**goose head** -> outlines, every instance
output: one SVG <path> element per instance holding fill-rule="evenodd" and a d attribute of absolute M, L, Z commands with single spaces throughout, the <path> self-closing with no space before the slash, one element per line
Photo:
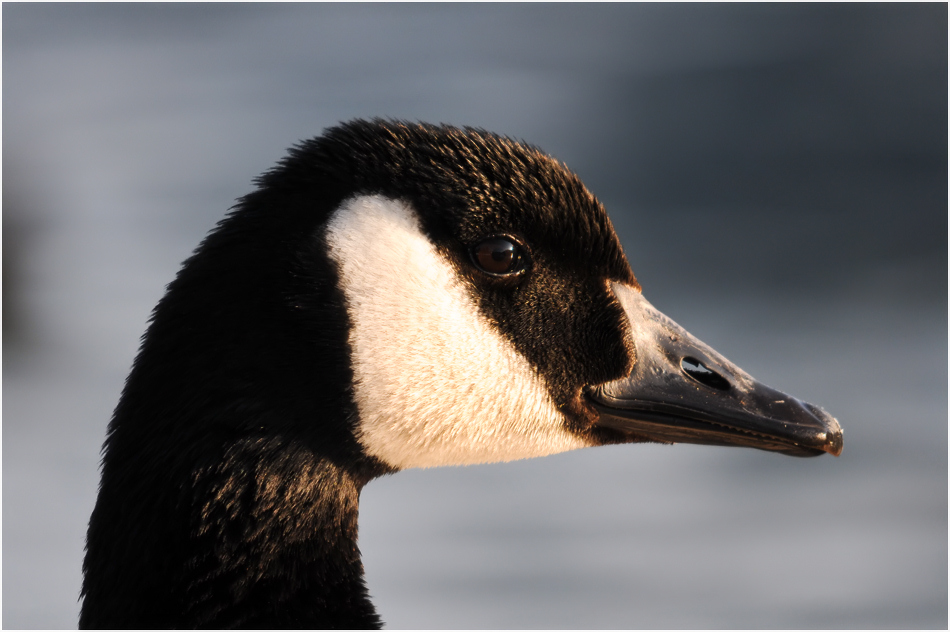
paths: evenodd
<path fill-rule="evenodd" d="M 367 594 L 355 536 L 359 489 L 373 478 L 403 469 L 507 461 L 608 444 L 651 442 L 744 446 L 802 456 L 841 452 L 841 426 L 823 410 L 762 385 L 658 311 L 644 297 L 603 206 L 564 165 L 529 146 L 479 130 L 375 120 L 350 122 L 298 146 L 243 199 L 187 260 L 156 309 L 109 429 L 104 451 L 101 488 L 87 538 L 81 623 L 85 627 L 372 627 L 380 625 Z"/>
<path fill-rule="evenodd" d="M 472 130 L 441 130 L 438 142 L 424 136 L 432 129 L 405 127 L 400 138 L 377 137 L 365 160 L 394 151 L 378 173 L 367 173 L 368 185 L 333 211 L 323 234 L 331 260 L 335 263 L 350 320 L 349 338 L 358 418 L 356 434 L 365 451 L 397 469 L 513 460 L 608 443 L 654 441 L 747 446 L 805 456 L 841 452 L 841 431 L 836 421 L 819 409 L 763 385 L 663 315 L 644 298 L 603 207 L 570 170 L 535 149 Z"/>

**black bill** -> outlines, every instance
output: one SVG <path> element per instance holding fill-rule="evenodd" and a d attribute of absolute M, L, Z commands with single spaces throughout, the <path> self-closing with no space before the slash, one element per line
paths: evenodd
<path fill-rule="evenodd" d="M 633 441 L 653 441 L 753 447 L 798 456 L 816 456 L 825 452 L 838 456 L 842 449 L 842 430 L 836 419 L 821 409 L 763 385 L 654 308 L 639 292 L 624 285 L 614 284 L 614 289 L 630 320 L 636 351 L 635 366 L 628 377 L 593 388 L 588 394 L 600 414 L 598 425 L 625 433 Z"/>

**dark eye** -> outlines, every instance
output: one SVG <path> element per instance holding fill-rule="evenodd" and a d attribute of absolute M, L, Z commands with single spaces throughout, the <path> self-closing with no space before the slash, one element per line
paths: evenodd
<path fill-rule="evenodd" d="M 476 244 L 471 251 L 472 259 L 476 266 L 484 272 L 496 276 L 504 276 L 513 275 L 521 272 L 527 267 L 527 255 L 524 247 L 511 237 L 503 236 L 497 236 L 488 238 Z"/>

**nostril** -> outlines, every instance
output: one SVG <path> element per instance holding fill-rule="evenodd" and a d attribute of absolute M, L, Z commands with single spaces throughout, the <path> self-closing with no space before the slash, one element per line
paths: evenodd
<path fill-rule="evenodd" d="M 705 385 L 718 390 L 725 391 L 730 390 L 730 383 L 721 375 L 710 369 L 697 359 L 690 357 L 684 357 L 681 362 L 681 367 L 684 373 L 695 380 Z"/>

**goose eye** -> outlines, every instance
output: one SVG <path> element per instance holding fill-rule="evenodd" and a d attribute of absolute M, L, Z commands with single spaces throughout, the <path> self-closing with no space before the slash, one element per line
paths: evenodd
<path fill-rule="evenodd" d="M 512 238 L 505 236 L 499 236 L 486 239 L 475 245 L 471 251 L 473 261 L 478 268 L 491 275 L 500 276 L 514 275 L 521 272 L 526 268 L 527 260 L 525 248 Z"/>

